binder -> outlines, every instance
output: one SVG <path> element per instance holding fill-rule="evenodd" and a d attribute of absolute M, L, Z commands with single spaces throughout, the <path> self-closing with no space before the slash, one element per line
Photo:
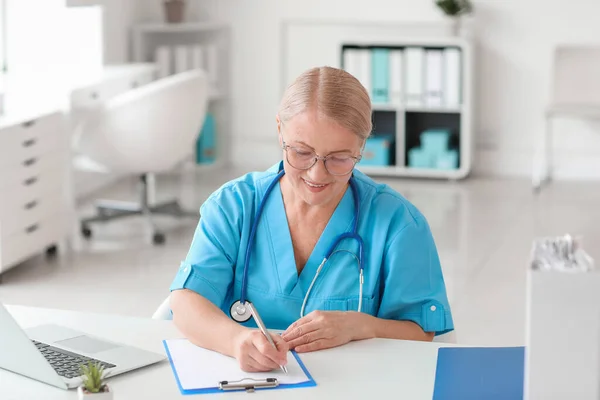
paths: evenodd
<path fill-rule="evenodd" d="M 434 388 L 433 400 L 523 400 L 524 386 L 525 347 L 443 347 L 438 349 L 438 356 Z"/>
<path fill-rule="evenodd" d="M 356 78 L 360 80 L 361 71 L 360 73 L 359 54 L 360 54 L 358 49 L 349 48 L 349 49 L 344 50 L 343 57 L 343 69 L 352 75 Z"/>
<path fill-rule="evenodd" d="M 370 49 L 359 49 L 358 61 L 360 66 L 360 77 L 359 79 L 371 97 L 372 91 L 372 76 L 371 53 Z"/>
<path fill-rule="evenodd" d="M 204 46 L 205 52 L 206 70 L 210 84 L 216 87 L 218 85 L 219 77 L 219 55 L 218 48 L 216 44 L 212 44 Z"/>
<path fill-rule="evenodd" d="M 192 69 L 205 69 L 204 51 L 202 45 L 194 45 L 190 47 L 190 64 Z"/>
<path fill-rule="evenodd" d="M 191 344 L 185 339 L 175 339 L 171 340 L 163 340 L 163 344 L 167 355 L 178 387 L 182 395 L 221 393 L 225 391 L 242 391 L 251 392 L 259 390 L 292 389 L 292 388 L 315 387 L 316 383 L 298 356 L 296 352 L 291 352 L 307 379 L 297 383 L 283 383 L 275 377 L 270 376 L 263 378 L 259 378 L 249 375 L 258 375 L 252 374 L 236 379 L 229 379 L 226 375 L 221 379 L 216 379 L 214 383 L 209 386 L 185 389 L 182 383 L 183 378 L 179 375 L 172 352 L 173 348 L 169 344 L 172 346 L 183 343 L 189 345 Z M 212 355 L 214 361 L 216 356 L 220 361 L 223 357 L 229 362 L 229 357 L 205 349 L 197 348 L 199 351 Z M 213 371 L 217 366 L 213 363 L 206 363 L 207 370 Z M 202 374 L 203 371 L 194 369 L 193 374 Z M 184 362 L 181 368 L 187 367 Z M 191 345 L 192 350 L 195 346 Z M 194 357 L 195 353 L 190 355 Z M 232 363 L 236 363 L 234 359 Z"/>
<path fill-rule="evenodd" d="M 395 49 L 390 51 L 389 60 L 389 100 L 391 104 L 400 105 L 403 101 L 403 91 L 402 78 L 404 73 L 403 70 L 403 51 Z"/>
<path fill-rule="evenodd" d="M 459 107 L 462 103 L 461 82 L 461 57 L 460 50 L 456 48 L 448 48 L 444 50 L 444 90 L 443 88 L 444 96 L 444 105 L 447 107 Z"/>
<path fill-rule="evenodd" d="M 371 55 L 372 66 L 371 64 L 372 95 L 371 95 L 373 103 L 389 103 L 389 79 L 390 75 L 389 66 L 389 49 L 381 48 L 373 48 Z"/>
<path fill-rule="evenodd" d="M 425 102 L 428 107 L 438 107 L 442 106 L 443 100 L 442 76 L 443 70 L 443 54 L 442 50 L 438 50 L 428 49 L 426 52 L 426 91 Z"/>
<path fill-rule="evenodd" d="M 155 61 L 157 65 L 158 73 L 158 78 L 163 78 L 171 75 L 172 71 L 171 64 L 171 49 L 167 46 L 160 46 L 155 49 Z"/>
<path fill-rule="evenodd" d="M 424 49 L 421 47 L 408 47 L 404 50 L 405 58 L 405 66 L 404 87 L 406 88 L 405 99 L 406 106 L 422 107 L 424 103 Z"/>
<path fill-rule="evenodd" d="M 178 45 L 174 47 L 174 72 L 179 73 L 187 71 L 189 68 L 189 54 L 187 46 L 183 45 Z"/>

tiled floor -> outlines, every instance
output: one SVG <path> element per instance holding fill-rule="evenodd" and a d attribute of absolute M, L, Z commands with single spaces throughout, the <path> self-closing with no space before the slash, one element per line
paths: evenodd
<path fill-rule="evenodd" d="M 430 222 L 441 258 L 460 343 L 479 345 L 519 345 L 524 343 L 526 286 L 525 280 L 532 240 L 537 236 L 570 234 L 583 236 L 584 247 L 594 259 L 600 260 L 600 183 L 584 182 L 555 182 L 537 196 L 533 195 L 528 180 L 494 180 L 474 179 L 458 182 L 381 179 L 390 184 L 418 206 Z M 37 257 L 5 273 L 0 288 L 0 300 L 8 304 L 20 304 L 142 316 L 149 316 L 168 293 L 168 287 L 180 262 L 186 254 L 195 226 L 195 220 L 177 221 L 163 217 L 156 222 L 167 231 L 167 244 L 158 247 L 151 245 L 146 227 L 141 218 L 97 227 L 92 240 L 74 239 L 71 251 L 64 251 L 54 260 Z M 196 210 L 206 196 L 227 180 L 239 175 L 241 171 L 224 170 L 215 172 L 158 179 L 159 200 L 174 195 L 180 196 L 187 207 Z M 125 181 L 109 188 L 102 193 L 103 197 L 135 201 L 135 181 Z M 84 202 L 81 207 L 81 214 L 91 213 L 90 202 Z"/>

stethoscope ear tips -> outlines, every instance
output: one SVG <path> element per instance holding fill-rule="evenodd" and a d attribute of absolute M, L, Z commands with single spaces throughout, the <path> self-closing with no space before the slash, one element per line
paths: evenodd
<path fill-rule="evenodd" d="M 248 308 L 238 300 L 234 302 L 230 308 L 230 314 L 231 318 L 237 322 L 243 323 L 249 320 L 252 316 L 252 314 Z"/>

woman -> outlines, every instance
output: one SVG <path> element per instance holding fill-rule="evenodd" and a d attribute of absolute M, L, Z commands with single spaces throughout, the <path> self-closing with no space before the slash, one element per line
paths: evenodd
<path fill-rule="evenodd" d="M 296 79 L 285 92 L 276 119 L 283 161 L 264 172 L 247 174 L 224 185 L 210 196 L 201 207 L 201 218 L 188 253 L 171 286 L 171 308 L 176 326 L 195 344 L 235 357 L 244 371 L 267 371 L 286 364 L 288 349 L 304 352 L 334 347 L 351 341 L 376 337 L 431 341 L 434 335 L 454 330 L 437 251 L 426 219 L 410 202 L 389 187 L 375 182 L 354 168 L 372 128 L 370 97 L 356 78 L 341 69 L 324 67 L 308 70 Z M 268 329 L 283 330 L 282 336 L 272 335 L 277 347 L 273 348 L 251 320 L 241 324 L 230 319 L 232 304 L 241 297 L 243 274 L 248 247 L 251 246 L 247 279 L 247 298 L 258 311 Z M 351 238 L 341 240 L 315 279 L 322 260 L 339 235 L 353 232 L 358 204 L 357 232 L 364 242 L 364 277 L 361 297 L 358 261 L 361 252 L 358 241 Z M 251 230 L 256 222 L 255 236 L 250 244 Z M 355 203 L 352 181 L 359 199 Z M 255 218 L 263 200 L 261 216 Z M 272 184 L 272 190 L 266 198 L 267 187 Z M 282 169 L 284 174 L 276 179 Z"/>

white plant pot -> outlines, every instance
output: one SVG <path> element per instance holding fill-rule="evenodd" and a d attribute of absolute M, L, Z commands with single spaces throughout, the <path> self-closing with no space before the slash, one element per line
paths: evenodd
<path fill-rule="evenodd" d="M 84 390 L 82 386 L 80 386 L 77 390 L 79 400 L 113 400 L 113 389 L 109 387 L 109 391 L 107 392 L 93 393 L 88 393 L 88 392 Z"/>

